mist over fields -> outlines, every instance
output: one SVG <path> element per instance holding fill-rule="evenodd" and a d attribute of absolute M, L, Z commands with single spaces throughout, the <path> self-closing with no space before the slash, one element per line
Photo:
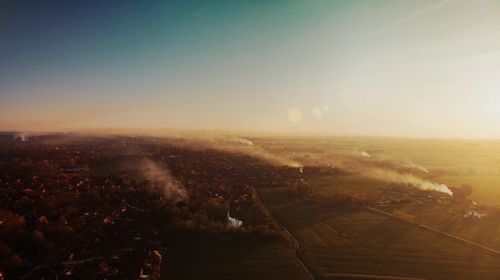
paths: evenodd
<path fill-rule="evenodd" d="M 0 0 L 0 279 L 89 280 L 362 280 L 500 280 L 500 0 L 268 0 L 262 1 L 226 0 L 74 1 Z"/>

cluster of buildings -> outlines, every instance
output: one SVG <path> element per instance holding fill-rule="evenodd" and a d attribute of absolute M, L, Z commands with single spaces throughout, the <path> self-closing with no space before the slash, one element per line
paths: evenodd
<path fill-rule="evenodd" d="M 256 237 L 263 238 L 282 238 L 281 228 L 275 224 L 256 196 L 256 188 L 272 184 L 294 186 L 303 179 L 297 168 L 272 166 L 249 156 L 207 149 L 190 149 L 142 139 L 128 139 L 125 146 L 120 138 L 89 139 L 66 141 L 55 138 L 41 138 L 33 137 L 26 141 L 0 137 L 0 274 L 8 279 L 130 279 L 137 276 L 143 279 L 159 279 L 168 252 L 164 244 L 170 244 L 173 237 L 195 238 L 207 234 L 232 234 L 236 238 Z M 137 173 L 116 165 L 118 161 L 129 161 L 134 164 L 137 154 L 129 158 L 128 154 L 131 149 L 141 152 L 141 156 L 167 167 L 171 174 L 187 193 L 187 197 L 180 200 L 166 200 L 162 192 L 162 186 L 150 181 L 139 173 L 144 169 L 137 166 Z M 102 171 L 109 169 L 104 162 L 113 167 L 107 173 Z"/>

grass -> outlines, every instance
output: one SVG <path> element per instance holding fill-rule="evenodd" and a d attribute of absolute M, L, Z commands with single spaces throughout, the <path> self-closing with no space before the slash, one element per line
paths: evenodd
<path fill-rule="evenodd" d="M 478 250 L 447 237 L 392 218 L 375 213 L 360 207 L 349 209 L 327 209 L 319 207 L 312 202 L 302 201 L 291 198 L 285 187 L 268 188 L 260 191 L 262 199 L 272 210 L 301 240 L 301 253 L 314 272 L 321 279 L 328 279 L 344 274 L 385 275 L 431 279 L 496 279 L 500 277 L 499 257 Z M 336 182 L 332 182 L 331 193 L 335 188 Z M 319 189 L 326 187 L 320 184 Z"/>
<path fill-rule="evenodd" d="M 166 261 L 166 265 L 164 268 L 167 272 L 164 279 L 298 279 L 307 279 L 300 267 L 293 262 L 289 253 L 289 244 L 284 241 L 263 242 L 255 241 L 240 242 L 242 240 L 218 239 L 204 240 L 176 242 L 168 247 L 172 259 Z"/>
<path fill-rule="evenodd" d="M 417 164 L 426 168 L 432 173 L 428 176 L 434 181 L 454 186 L 469 185 L 473 187 L 472 197 L 479 202 L 500 206 L 500 155 L 500 141 L 492 140 L 408 139 L 364 137 L 310 137 L 300 138 L 264 138 L 252 139 L 254 143 L 273 153 L 295 159 L 306 164 L 316 164 L 330 162 L 335 162 L 339 155 L 354 155 L 362 151 L 368 152 L 374 159 L 391 160 Z"/>
<path fill-rule="evenodd" d="M 336 207 L 319 207 L 315 202 L 298 200 L 291 196 L 286 187 L 269 187 L 259 189 L 260 198 L 301 242 L 300 254 L 319 279 L 341 278 L 347 275 L 385 275 L 431 279 L 500 279 L 499 257 L 472 247 L 441 234 L 370 211 L 361 206 L 344 209 Z M 360 151 L 367 151 L 373 158 L 406 162 L 421 165 L 431 171 L 426 179 L 455 186 L 466 184 L 472 185 L 474 199 L 482 203 L 500 205 L 500 190 L 496 188 L 500 182 L 500 142 L 481 140 L 425 140 L 378 138 L 323 138 L 251 139 L 256 144 L 275 154 L 313 165 L 336 159 L 337 155 L 353 155 Z M 218 239 L 175 243 L 167 245 L 172 259 L 166 261 L 167 279 L 306 279 L 301 269 L 294 262 L 287 242 L 254 242 Z M 417 217 L 419 222 L 499 250 L 500 232 L 497 221 L 489 219 L 475 220 L 464 220 L 460 204 L 452 205 L 426 201 L 422 204 L 414 203 L 378 208 L 388 212 L 398 209 Z M 315 194 L 329 195 L 340 192 L 360 196 L 384 197 L 393 195 L 386 192 L 387 183 L 357 176 L 341 175 L 317 175 L 311 176 L 306 174 Z M 128 172 L 137 172 L 132 165 Z M 108 167 L 104 165 L 101 171 L 106 172 Z"/>

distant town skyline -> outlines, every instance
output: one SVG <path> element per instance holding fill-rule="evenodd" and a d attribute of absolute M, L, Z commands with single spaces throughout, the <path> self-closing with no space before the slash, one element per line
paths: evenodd
<path fill-rule="evenodd" d="M 7 1 L 0 3 L 0 131 L 69 131 L 111 129 L 187 129 L 232 130 L 289 133 L 418 137 L 500 138 L 500 2 L 495 0 L 333 1 L 85 1 Z"/>

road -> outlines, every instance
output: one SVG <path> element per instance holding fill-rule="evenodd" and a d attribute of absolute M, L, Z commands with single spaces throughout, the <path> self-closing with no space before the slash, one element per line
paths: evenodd
<path fill-rule="evenodd" d="M 262 206 L 263 206 L 274 221 L 278 224 L 282 226 L 284 230 L 290 238 L 292 242 L 290 249 L 290 253 L 296 263 L 302 268 L 304 272 L 308 275 L 309 279 L 316 280 L 317 277 L 313 274 L 311 269 L 303 259 L 300 254 L 301 243 L 297 236 L 285 226 L 269 207 L 260 199 L 261 192 L 259 189 L 258 191 L 257 199 Z M 405 277 L 397 276 L 380 275 L 372 274 L 344 273 L 326 273 L 321 275 L 322 278 L 329 278 L 354 279 L 376 279 L 399 280 L 425 280 L 422 278 Z M 396 218 L 398 218 L 389 213 L 370 207 L 369 211 L 370 210 L 374 211 Z"/>
<path fill-rule="evenodd" d="M 463 238 L 459 236 L 451 234 L 424 224 L 414 223 L 401 219 L 390 213 L 368 206 L 366 206 L 366 209 L 383 215 L 391 217 L 400 221 L 405 222 L 436 233 L 440 234 L 458 241 L 463 243 L 474 248 L 480 249 L 500 257 L 500 251 L 494 249 L 480 244 Z"/>
<path fill-rule="evenodd" d="M 295 234 L 290 231 L 280 220 L 266 204 L 261 201 L 260 196 L 260 190 L 257 190 L 257 195 L 256 197 L 260 204 L 265 208 L 269 215 L 278 225 L 282 226 L 287 235 L 289 236 L 292 243 L 290 247 L 290 254 L 295 262 L 300 266 L 309 279 L 316 280 L 315 276 L 312 272 L 310 268 L 305 262 L 301 256 L 299 250 L 300 252 L 301 245 L 300 241 Z"/>

